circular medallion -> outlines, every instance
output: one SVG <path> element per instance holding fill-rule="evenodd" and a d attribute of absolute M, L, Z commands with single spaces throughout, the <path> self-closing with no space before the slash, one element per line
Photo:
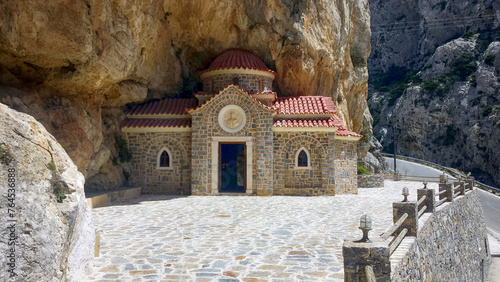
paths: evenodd
<path fill-rule="evenodd" d="M 228 105 L 223 108 L 219 113 L 218 120 L 220 125 L 225 131 L 230 132 L 236 132 L 242 129 L 246 122 L 246 115 L 243 109 L 236 105 Z"/>

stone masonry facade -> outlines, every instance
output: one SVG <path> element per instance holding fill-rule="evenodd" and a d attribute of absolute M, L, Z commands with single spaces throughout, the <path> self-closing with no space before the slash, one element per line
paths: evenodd
<path fill-rule="evenodd" d="M 212 190 L 214 178 L 213 170 L 217 165 L 213 156 L 212 143 L 215 142 L 223 142 L 223 139 L 214 141 L 214 137 L 229 137 L 227 142 L 244 142 L 236 139 L 243 137 L 249 137 L 252 144 L 251 148 L 252 162 L 252 194 L 261 195 L 272 195 L 273 187 L 272 175 L 273 167 L 273 152 L 271 148 L 273 143 L 272 124 L 273 120 L 272 115 L 272 110 L 265 108 L 249 96 L 233 86 L 213 98 L 202 107 L 192 113 L 192 137 L 193 141 L 192 146 L 193 150 L 192 167 L 192 195 L 206 195 L 213 194 Z M 237 132 L 232 133 L 224 131 L 219 124 L 218 119 L 218 114 L 222 108 L 228 105 L 236 105 L 242 108 L 245 112 L 247 121 L 244 127 Z"/>
<path fill-rule="evenodd" d="M 481 281 L 482 266 L 487 274 L 491 258 L 490 257 L 486 228 L 481 205 L 476 191 L 474 190 L 450 203 L 446 203 L 440 207 L 436 211 L 420 229 L 414 243 L 397 266 L 391 276 L 391 281 Z"/>
<path fill-rule="evenodd" d="M 337 111 L 331 98 L 319 96 L 279 97 L 272 89 L 275 72 L 269 69 L 259 58 L 249 51 L 238 49 L 230 49 L 219 55 L 201 75 L 204 91 L 193 94 L 196 99 L 168 98 L 149 101 L 130 108 L 121 126 L 132 156 L 129 184 L 142 187 L 144 193 L 157 193 L 183 195 L 214 195 L 229 194 L 266 196 L 275 195 L 298 195 L 307 196 L 349 194 L 357 194 L 356 144 L 361 135 L 347 130 L 344 123 L 336 116 Z"/>
<path fill-rule="evenodd" d="M 142 187 L 144 193 L 159 193 L 181 195 L 191 195 L 191 132 L 147 132 L 145 133 L 124 133 L 128 143 L 129 149 L 133 156 L 131 163 L 133 172 L 129 178 L 129 183 L 134 186 Z M 163 148 L 167 148 L 172 154 L 170 161 L 172 162 L 171 169 L 157 169 L 157 162 L 158 155 Z"/>
<path fill-rule="evenodd" d="M 234 79 L 237 78 L 238 80 L 238 85 L 249 93 L 254 93 L 263 91 L 264 89 L 271 90 L 272 88 L 272 79 L 266 76 L 254 74 L 219 74 L 203 79 L 203 86 L 204 90 L 208 92 L 217 93 L 222 90 L 229 85 L 234 83 Z"/>
<path fill-rule="evenodd" d="M 335 184 L 336 190 L 336 194 L 357 194 L 357 158 L 356 143 L 351 141 L 341 140 L 335 140 L 335 159 L 334 157 L 335 175 L 336 182 Z"/>

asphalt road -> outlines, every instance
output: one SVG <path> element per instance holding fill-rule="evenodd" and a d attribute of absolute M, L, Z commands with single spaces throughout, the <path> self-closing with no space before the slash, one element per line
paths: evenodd
<path fill-rule="evenodd" d="M 403 160 L 397 159 L 396 162 L 396 168 L 402 175 L 421 176 L 414 179 L 418 180 L 422 180 L 428 177 L 438 177 L 442 175 L 442 171 L 431 167 Z M 392 158 L 385 157 L 385 161 L 388 165 L 391 170 L 393 170 L 394 164 L 394 159 Z M 455 179 L 450 175 L 448 175 L 449 179 Z M 437 181 L 437 179 L 433 179 L 431 180 Z"/>
<path fill-rule="evenodd" d="M 500 197 L 486 191 L 478 189 L 478 194 L 480 198 L 482 206 L 487 227 L 493 231 L 496 235 L 500 237 Z"/>

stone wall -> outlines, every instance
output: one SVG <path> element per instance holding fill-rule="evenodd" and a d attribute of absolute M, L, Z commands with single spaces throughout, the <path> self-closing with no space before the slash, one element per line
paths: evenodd
<path fill-rule="evenodd" d="M 272 111 L 264 108 L 249 96 L 234 86 L 229 86 L 226 90 L 217 95 L 203 106 L 192 113 L 192 195 L 211 195 L 217 193 L 212 190 L 212 184 L 216 175 L 212 170 L 212 165 L 217 166 L 213 161 L 212 142 L 217 138 L 225 137 L 240 138 L 250 137 L 252 144 L 252 165 L 251 169 L 252 185 L 252 194 L 263 195 L 272 195 L 273 187 L 273 144 L 273 135 L 272 128 L 273 122 Z M 236 132 L 226 132 L 219 124 L 218 119 L 218 115 L 222 108 L 228 105 L 236 105 L 242 108 L 246 115 L 246 124 L 242 129 Z M 251 187 L 246 187 L 247 190 Z"/>
<path fill-rule="evenodd" d="M 238 86 L 244 90 L 249 93 L 261 92 L 265 89 L 272 90 L 272 84 L 273 80 L 269 77 L 260 75 L 252 74 L 221 74 L 212 76 L 203 79 L 203 91 L 213 93 L 218 93 L 229 85 L 233 83 L 233 78 L 238 78 L 239 80 Z M 261 88 L 261 82 L 262 84 L 262 91 Z M 262 82 L 259 81 L 262 80 Z"/>
<path fill-rule="evenodd" d="M 334 133 L 326 132 L 275 132 L 274 135 L 274 195 L 335 195 L 334 165 L 333 160 L 329 158 L 333 155 L 333 141 Z M 296 165 L 297 152 L 302 148 L 306 149 L 309 153 L 310 163 L 310 168 L 297 168 Z"/>
<path fill-rule="evenodd" d="M 446 203 L 436 209 L 436 211 L 419 229 L 415 242 L 410 248 L 406 255 L 397 265 L 391 276 L 391 281 L 481 281 L 481 265 L 484 260 L 485 272 L 488 273 L 490 258 L 486 231 L 486 227 L 480 202 L 476 191 L 474 190 L 461 197 L 456 198 L 453 203 Z"/>
<path fill-rule="evenodd" d="M 335 188 L 336 194 L 357 194 L 358 183 L 357 180 L 357 141 L 335 140 L 335 157 L 334 161 L 335 167 Z"/>
<path fill-rule="evenodd" d="M 382 174 L 374 174 L 370 175 L 358 175 L 357 178 L 358 188 L 383 188 L 384 186 L 384 175 Z"/>
<path fill-rule="evenodd" d="M 146 133 L 124 133 L 132 156 L 132 172 L 129 178 L 129 184 L 135 186 L 142 187 L 144 193 L 158 193 L 182 195 L 191 195 L 191 132 L 148 132 Z M 158 155 L 163 148 L 167 148 L 170 152 L 171 169 L 157 169 L 157 162 Z"/>

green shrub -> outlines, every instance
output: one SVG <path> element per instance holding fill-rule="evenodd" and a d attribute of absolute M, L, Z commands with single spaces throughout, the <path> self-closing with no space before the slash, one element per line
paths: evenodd
<path fill-rule="evenodd" d="M 366 66 L 367 62 L 362 52 L 358 49 L 353 48 L 353 49 L 350 50 L 350 55 L 353 66 L 358 67 Z"/>
<path fill-rule="evenodd" d="M 115 146 L 118 153 L 118 157 L 121 163 L 122 162 L 130 162 L 131 158 L 132 160 L 132 155 L 129 150 L 126 140 L 120 135 L 115 135 Z"/>
<path fill-rule="evenodd" d="M 360 164 L 358 164 L 357 167 L 357 174 L 360 175 L 370 175 L 371 173 L 367 168 Z"/>
<path fill-rule="evenodd" d="M 451 65 L 452 69 L 452 74 L 456 75 L 462 79 L 463 80 L 468 76 L 475 72 L 477 67 L 475 60 L 474 54 L 471 52 L 465 52 L 461 54 L 453 61 Z"/>
<path fill-rule="evenodd" d="M 13 161 L 13 157 L 11 153 L 9 148 L 4 144 L 0 144 L 0 163 L 5 164 L 3 165 L 9 166 L 12 161 Z"/>
<path fill-rule="evenodd" d="M 494 60 L 495 62 L 496 56 L 494 55 L 489 55 L 485 58 L 484 62 L 486 62 L 484 63 L 490 66 L 493 66 L 494 64 Z"/>
<path fill-rule="evenodd" d="M 420 85 L 425 91 L 430 92 L 434 92 L 440 85 L 440 83 L 435 80 L 428 80 L 430 81 L 425 81 Z"/>
<path fill-rule="evenodd" d="M 57 202 L 62 203 L 64 199 L 66 199 L 67 198 L 65 192 L 63 190 L 57 189 L 55 191 L 54 189 L 54 194 L 56 198 Z"/>
<path fill-rule="evenodd" d="M 56 167 L 54 162 L 52 159 L 51 162 L 47 163 L 46 166 L 49 170 L 54 171 L 56 171 Z"/>

